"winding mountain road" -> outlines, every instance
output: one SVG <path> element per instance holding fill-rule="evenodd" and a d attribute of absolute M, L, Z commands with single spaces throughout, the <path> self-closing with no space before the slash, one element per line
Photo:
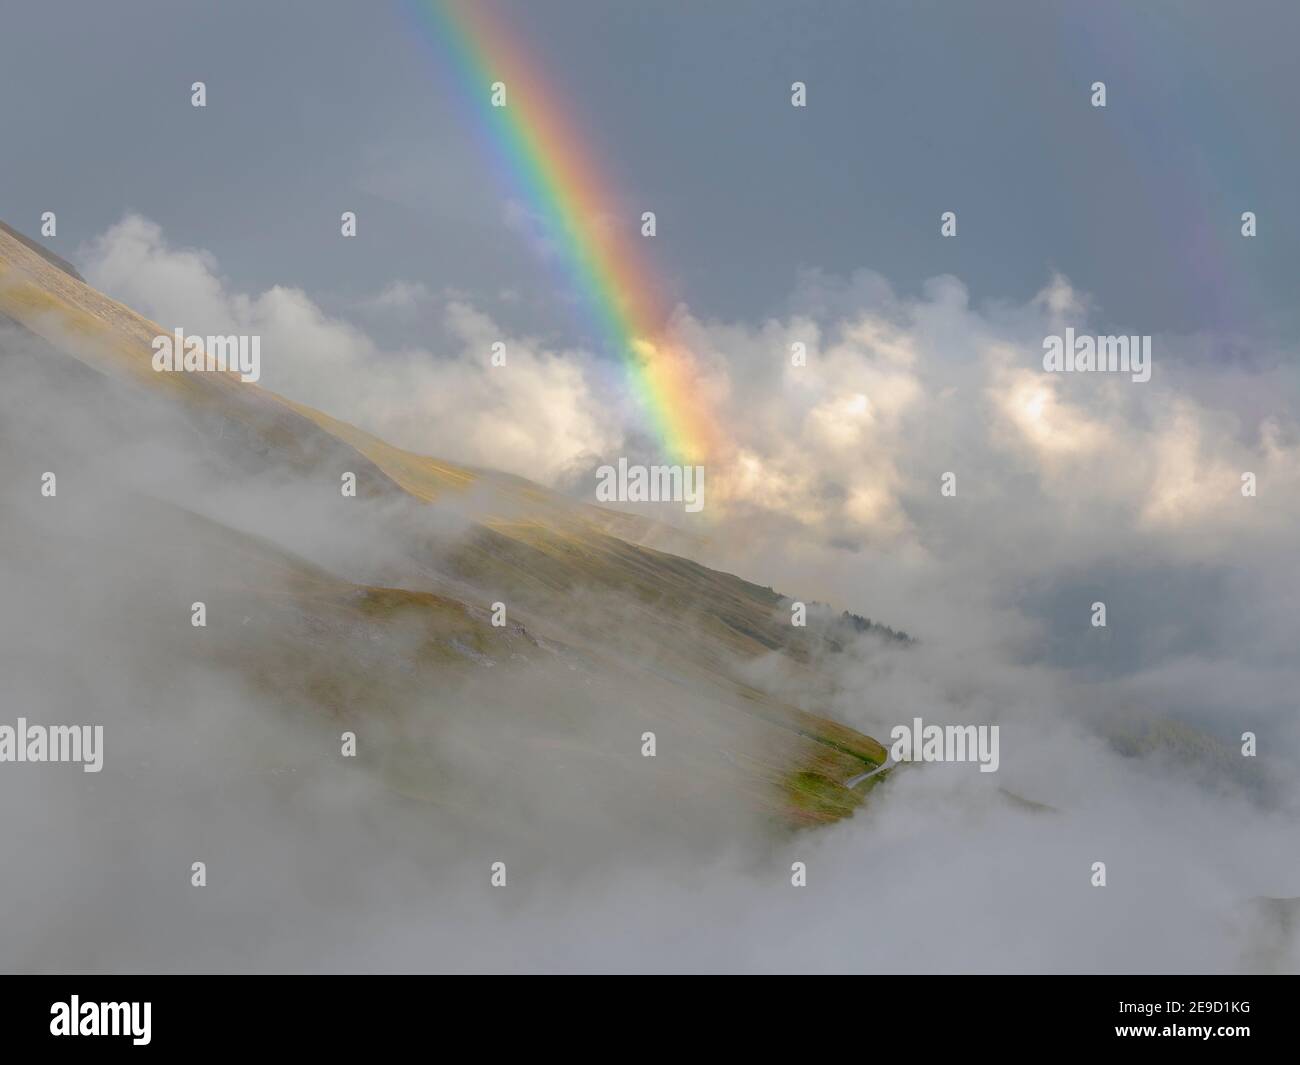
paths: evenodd
<path fill-rule="evenodd" d="M 855 787 L 864 781 L 898 764 L 888 755 L 886 761 L 874 769 L 870 771 L 857 775 L 844 782 L 843 786 L 850 789 Z"/>

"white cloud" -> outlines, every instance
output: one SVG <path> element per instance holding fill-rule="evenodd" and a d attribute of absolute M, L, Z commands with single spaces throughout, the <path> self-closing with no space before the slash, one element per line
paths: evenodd
<path fill-rule="evenodd" d="M 704 322 L 679 310 L 681 338 L 701 356 L 700 379 L 727 445 L 710 477 L 709 525 L 719 562 L 782 590 L 833 601 L 919 633 L 923 642 L 900 655 L 865 641 L 820 664 L 832 692 L 816 707 L 879 736 L 917 712 L 929 721 L 999 723 L 1005 746 L 997 780 L 933 766 L 902 773 L 853 820 L 794 843 L 813 871 L 816 908 L 784 885 L 788 855 L 746 869 L 657 868 L 649 882 L 636 867 L 585 880 L 582 928 L 553 917 L 572 908 L 572 894 L 501 931 L 500 913 L 485 911 L 454 927 L 483 965 L 569 964 L 692 967 L 1079 970 L 1294 967 L 1295 945 L 1279 941 L 1274 960 L 1252 947 L 1248 899 L 1300 893 L 1294 849 L 1294 789 L 1269 809 L 1225 780 L 1208 787 L 1178 766 L 1116 757 L 1089 726 L 1099 714 L 1190 718 L 1224 738 L 1256 730 L 1264 752 L 1285 764 L 1300 744 L 1294 713 L 1295 545 L 1300 492 L 1294 370 L 1256 372 L 1202 362 L 1184 373 L 1177 358 L 1192 342 L 1157 337 L 1152 382 L 1042 372 L 1041 337 L 1087 321 L 1087 300 L 1059 276 L 1021 308 L 973 309 L 960 282 L 937 278 L 915 299 L 900 299 L 882 278 L 864 272 L 845 280 L 806 275 L 789 314 L 758 324 Z M 155 225 L 130 217 L 86 250 L 87 277 L 168 326 L 263 333 L 266 384 L 412 448 L 558 481 L 575 465 L 626 446 L 628 411 L 593 358 L 508 335 L 466 297 L 432 299 L 446 344 L 390 351 L 291 287 L 244 295 L 220 279 L 209 255 L 170 248 Z M 378 968 L 420 964 L 440 926 L 419 905 L 388 942 L 358 931 Z M 1097 642 L 1085 619 L 1095 595 L 1110 600 L 1113 638 Z M 863 920 L 862 884 L 870 882 L 872 906 L 905 935 Z M 1008 802 L 1002 788 L 1060 810 L 1032 816 Z M 1110 863 L 1112 884 L 1101 894 L 1087 884 L 1094 859 Z M 1100 677 L 1091 677 L 1069 656 L 1099 647 Z M 493 371 L 486 358 L 493 340 L 507 342 L 509 368 Z M 1259 498 L 1240 496 L 1240 472 L 1257 473 Z M 957 473 L 957 498 L 939 496 L 942 472 Z M 792 342 L 807 344 L 808 366 L 790 366 Z"/>
<path fill-rule="evenodd" d="M 325 313 L 303 290 L 277 285 L 255 296 L 238 292 L 220 278 L 211 255 L 171 247 L 156 223 L 131 215 L 88 246 L 82 256 L 88 281 L 169 328 L 180 326 L 193 333 L 248 333 L 262 336 L 262 386 L 363 427 L 404 448 L 457 461 L 492 466 L 549 483 L 559 482 L 575 467 L 619 446 L 620 430 L 595 396 L 590 355 L 545 350 L 526 337 L 512 336 L 464 303 L 452 300 L 439 307 L 442 326 L 454 340 L 453 349 L 434 352 L 418 345 L 398 351 L 384 350 L 354 325 Z M 409 306 L 429 295 L 423 285 L 395 281 L 378 298 L 391 306 Z M 489 361 L 493 342 L 506 344 L 506 367 L 492 367 Z"/>
<path fill-rule="evenodd" d="M 430 291 L 424 283 L 395 280 L 387 285 L 379 292 L 362 303 L 363 307 L 369 310 L 385 311 L 398 310 L 412 310 L 426 303 L 430 298 Z"/>
<path fill-rule="evenodd" d="M 1147 385 L 1099 375 L 1053 375 L 1041 369 L 1041 339 L 1068 324 L 1084 329 L 1089 301 L 1059 275 L 1025 306 L 986 313 L 970 307 L 965 288 L 954 278 L 935 278 L 917 299 L 901 299 L 880 277 L 863 272 L 845 281 L 806 273 L 789 316 L 757 326 L 701 321 L 680 307 L 674 322 L 683 343 L 697 354 L 699 389 L 719 431 L 720 451 L 709 459 L 709 520 L 734 527 L 734 542 L 761 543 L 769 522 L 776 543 L 797 527 L 812 541 L 867 544 L 913 560 L 965 550 L 1025 560 L 1042 569 L 1103 556 L 1125 536 L 1172 554 L 1212 556 L 1229 543 L 1276 541 L 1300 512 L 1300 433 L 1286 404 L 1261 408 L 1260 385 L 1233 369 L 1204 366 L 1180 388 L 1177 338 L 1155 338 L 1156 377 Z M 264 386 L 348 420 L 408 449 L 507 470 L 553 485 L 625 450 L 637 415 L 614 369 L 581 351 L 556 350 L 507 332 L 462 295 L 433 297 L 421 282 L 394 280 L 371 302 L 392 309 L 432 304 L 445 342 L 386 351 L 356 326 L 328 314 L 299 289 L 277 286 L 257 295 L 240 293 L 221 278 L 209 253 L 171 247 L 156 224 L 130 215 L 82 251 L 88 280 L 171 328 L 262 334 Z M 932 518 L 940 506 L 998 516 L 963 541 L 935 533 Z M 1238 489 L 1242 471 L 1256 473 L 1261 498 L 1244 501 Z M 958 498 L 940 501 L 940 476 L 957 474 Z M 488 356 L 498 340 L 506 345 L 507 367 L 493 368 Z M 807 366 L 790 365 L 790 345 L 807 345 Z M 1091 536 L 1079 521 L 1104 521 L 1109 537 Z"/>

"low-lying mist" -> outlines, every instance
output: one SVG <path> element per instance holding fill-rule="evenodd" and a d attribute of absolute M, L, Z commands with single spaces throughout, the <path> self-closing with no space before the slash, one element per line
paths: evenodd
<path fill-rule="evenodd" d="M 773 732 L 726 712 L 708 678 L 672 671 L 642 601 L 607 588 L 529 588 L 500 631 L 489 624 L 490 604 L 513 590 L 476 584 L 449 562 L 476 534 L 472 500 L 425 506 L 392 492 L 345 500 L 328 456 L 311 470 L 288 468 L 213 422 L 96 376 L 18 330 L 0 332 L 0 459 L 0 656 L 5 722 L 103 724 L 106 764 L 94 775 L 75 765 L 2 765 L 0 968 L 24 971 L 428 970 L 775 971 L 1295 971 L 1300 965 L 1294 910 L 1299 892 L 1295 728 L 1281 717 L 1283 670 L 1256 672 L 1240 655 L 1240 716 L 1226 723 L 1208 696 L 1196 733 L 1165 729 L 1160 693 L 1186 691 L 1198 675 L 1195 648 L 1158 670 L 1092 673 L 1037 642 L 1044 623 L 1020 600 L 992 595 L 978 549 L 958 551 L 936 572 L 863 561 L 841 588 L 844 606 L 905 627 L 919 640 L 905 647 L 870 634 L 815 658 L 816 686 L 779 653 L 719 665 L 770 695 L 853 726 L 887 745 L 894 725 L 925 722 L 998 724 L 1003 751 L 997 774 L 969 765 L 901 765 L 844 822 L 796 832 L 777 824 L 742 768 L 782 754 Z M 838 556 L 811 549 L 735 559 L 791 596 Z M 1254 720 L 1265 721 L 1258 760 L 1241 759 L 1235 737 Z M 1262 595 L 1263 616 L 1294 621 L 1294 605 Z M 807 887 L 792 887 L 792 862 L 807 865 Z M 641 757 L 644 731 L 656 732 L 657 756 Z M 342 757 L 343 733 L 356 733 L 357 757 Z M 192 886 L 192 862 L 206 863 L 206 887 Z M 44 472 L 57 473 L 57 495 L 41 496 Z M 492 863 L 505 862 L 506 886 L 491 886 Z M 205 603 L 207 625 L 192 626 L 192 603 Z M 1106 886 L 1092 886 L 1094 862 L 1106 863 Z"/>

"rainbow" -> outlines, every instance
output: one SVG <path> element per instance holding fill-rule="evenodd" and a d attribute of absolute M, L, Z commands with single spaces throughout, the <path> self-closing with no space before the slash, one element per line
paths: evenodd
<path fill-rule="evenodd" d="M 631 389 L 663 453 L 675 462 L 699 462 L 716 449 L 715 425 L 701 396 L 700 381 L 693 355 L 671 337 L 667 324 L 669 307 L 661 286 L 633 247 L 640 236 L 629 240 L 621 227 L 610 222 L 621 215 L 607 180 L 574 128 L 570 115 L 513 33 L 483 2 L 459 3 L 449 0 L 404 0 L 441 65 L 447 67 L 466 112 L 475 119 L 474 130 L 497 163 L 509 188 L 539 220 L 548 243 L 556 249 L 600 347 L 621 361 Z M 498 81 L 506 85 L 506 107 L 493 106 L 491 86 Z"/>

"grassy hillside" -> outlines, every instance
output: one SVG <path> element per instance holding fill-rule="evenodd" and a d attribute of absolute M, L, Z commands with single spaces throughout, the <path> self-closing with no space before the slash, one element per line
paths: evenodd
<path fill-rule="evenodd" d="M 736 798 L 784 824 L 819 824 L 844 816 L 862 800 L 841 783 L 886 758 L 877 741 L 773 696 L 747 680 L 747 662 L 776 655 L 794 686 L 814 694 L 826 688 L 816 664 L 838 647 L 832 630 L 790 628 L 787 601 L 773 591 L 644 545 L 646 520 L 574 502 L 517 477 L 468 468 L 395 448 L 364 431 L 225 374 L 154 374 L 149 343 L 165 329 L 91 288 L 50 257 L 3 229 L 0 233 L 0 312 L 29 340 L 0 369 L 17 374 L 19 357 L 35 364 L 48 395 L 81 396 L 84 436 L 124 447 L 148 407 L 183 413 L 200 467 L 215 448 L 234 472 L 214 473 L 211 488 L 238 494 L 241 476 L 278 470 L 337 499 L 340 471 L 357 472 L 361 508 L 380 504 L 401 557 L 385 562 L 381 580 L 357 583 L 310 561 L 291 546 L 191 511 L 174 500 L 118 494 L 102 502 L 122 523 L 184 531 L 118 550 L 113 563 L 179 589 L 198 568 L 205 572 L 213 621 L 212 662 L 239 672 L 258 693 L 306 721 L 385 723 L 385 740 L 374 753 L 393 787 L 413 798 L 507 824 L 512 806 L 483 764 L 559 766 L 589 802 L 643 770 L 638 737 L 654 730 L 673 753 L 654 787 L 693 803 L 722 804 Z M 29 528 L 7 513 L 9 550 L 27 552 L 27 564 L 57 569 L 60 557 L 94 555 L 95 528 Z M 10 467 L 67 445 L 71 469 L 88 458 L 67 441 L 41 439 L 38 421 L 5 444 Z M 173 621 L 143 615 L 134 620 L 166 645 L 179 639 Z M 509 603 L 507 626 L 491 625 L 492 602 Z M 444 739 L 454 734 L 464 757 L 450 758 Z M 421 515 L 454 516 L 454 531 Z"/>

